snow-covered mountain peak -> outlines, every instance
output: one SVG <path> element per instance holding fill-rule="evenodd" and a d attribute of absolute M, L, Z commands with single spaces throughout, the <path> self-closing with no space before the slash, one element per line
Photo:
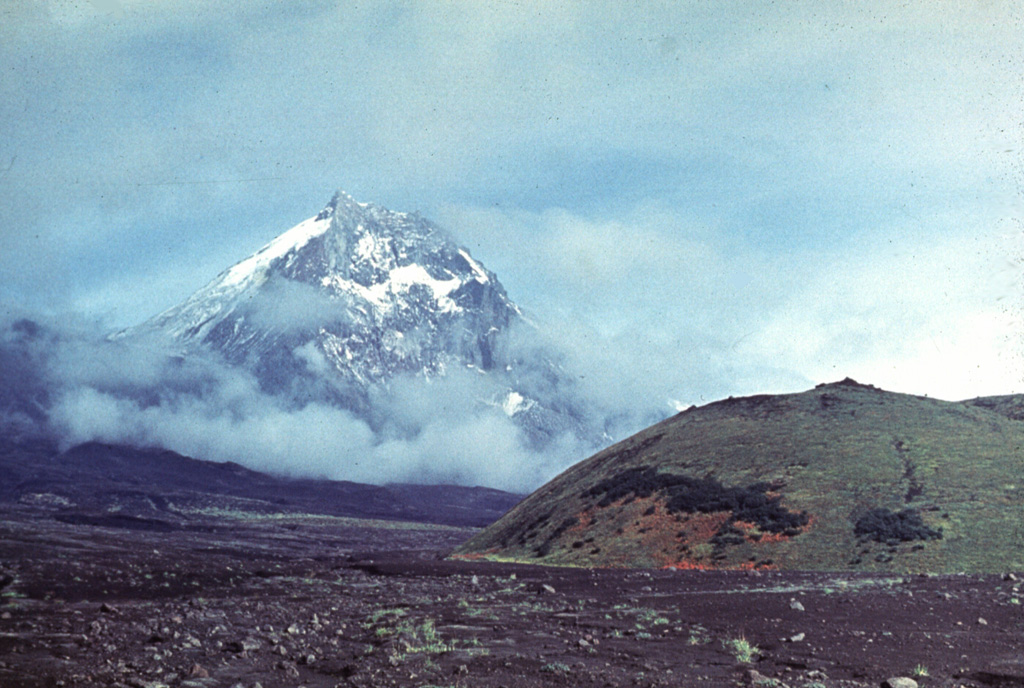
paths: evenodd
<path fill-rule="evenodd" d="M 179 305 L 134 330 L 167 334 L 183 351 L 211 351 L 253 373 L 264 390 L 300 404 L 319 399 L 347 408 L 366 418 L 374 418 L 373 398 L 397 376 L 435 378 L 457 369 L 476 369 L 504 391 L 500 409 L 539 436 L 552 436 L 570 428 L 577 433 L 581 426 L 573 402 L 555 394 L 561 374 L 546 357 L 522 356 L 512 351 L 508 334 L 516 323 L 525 323 L 518 307 L 510 300 L 498 279 L 445 231 L 416 213 L 395 212 L 370 203 L 361 203 L 339 190 L 320 212 L 279 235 L 255 253 L 235 264 Z"/>

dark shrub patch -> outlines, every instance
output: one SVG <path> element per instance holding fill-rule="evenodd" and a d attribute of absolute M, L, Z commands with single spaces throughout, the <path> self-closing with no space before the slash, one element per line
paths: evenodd
<path fill-rule="evenodd" d="M 552 544 L 559 537 L 566 531 L 579 523 L 577 517 L 569 517 L 562 522 L 546 539 L 542 544 L 538 546 L 535 552 L 535 556 L 539 558 L 546 556 L 550 553 Z"/>
<path fill-rule="evenodd" d="M 906 509 L 897 513 L 885 508 L 876 508 L 866 513 L 857 520 L 854 527 L 854 532 L 862 541 L 871 540 L 885 543 L 906 542 L 920 540 L 942 539 L 942 531 L 933 529 L 924 524 L 917 509 Z"/>
<path fill-rule="evenodd" d="M 604 508 L 624 498 L 645 498 L 661 492 L 666 498 L 666 508 L 669 513 L 708 513 L 730 511 L 732 515 L 730 522 L 742 521 L 754 524 L 763 531 L 793 535 L 809 522 L 806 512 L 790 512 L 780 505 L 780 497 L 766 495 L 768 483 L 757 483 L 747 487 L 726 487 L 712 478 L 700 478 L 658 473 L 655 468 L 633 468 L 599 483 L 584 493 L 583 497 L 601 497 L 597 505 Z"/>
<path fill-rule="evenodd" d="M 745 540 L 743 532 L 730 523 L 725 523 L 719 530 L 710 540 L 711 543 L 720 547 L 730 545 L 741 544 Z"/>

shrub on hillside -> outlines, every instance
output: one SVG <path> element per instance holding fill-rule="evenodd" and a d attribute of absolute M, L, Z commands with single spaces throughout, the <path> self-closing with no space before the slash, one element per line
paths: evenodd
<path fill-rule="evenodd" d="M 942 531 L 931 528 L 922 521 L 920 514 L 916 509 L 905 509 L 899 512 L 894 512 L 886 508 L 877 508 L 869 511 L 860 517 L 854 525 L 854 532 L 862 541 L 871 540 L 887 543 L 907 542 L 918 540 L 942 539 Z"/>
<path fill-rule="evenodd" d="M 794 535 L 810 520 L 806 512 L 790 512 L 782 506 L 780 495 L 767 495 L 768 483 L 758 483 L 745 487 L 727 487 L 712 478 L 699 478 L 669 474 L 659 474 L 655 467 L 630 469 L 603 481 L 583 493 L 583 497 L 601 497 L 597 505 L 604 508 L 624 498 L 628 502 L 635 498 L 647 498 L 657 493 L 664 495 L 666 508 L 669 513 L 701 513 L 732 512 L 731 522 L 741 521 L 756 524 L 761 531 Z"/>

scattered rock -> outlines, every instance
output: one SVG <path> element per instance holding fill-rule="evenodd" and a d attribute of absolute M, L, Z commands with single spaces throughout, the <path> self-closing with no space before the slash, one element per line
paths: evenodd
<path fill-rule="evenodd" d="M 979 617 L 977 621 L 978 626 L 979 625 L 988 625 L 988 624 L 987 620 L 981 617 Z"/>
<path fill-rule="evenodd" d="M 295 678 L 299 677 L 299 673 L 296 665 L 292 662 L 284 660 L 278 663 L 277 667 L 282 670 L 290 677 Z"/>
<path fill-rule="evenodd" d="M 545 583 L 540 585 L 538 589 L 538 593 L 555 594 L 556 592 L 555 588 L 548 584 Z"/>
<path fill-rule="evenodd" d="M 193 678 L 205 678 L 209 677 L 209 672 L 203 667 L 199 664 L 195 662 L 189 672 L 189 676 Z"/>
<path fill-rule="evenodd" d="M 882 688 L 917 688 L 918 684 L 916 680 L 906 677 L 892 677 L 883 682 Z"/>
<path fill-rule="evenodd" d="M 245 653 L 258 651 L 261 647 L 260 642 L 252 638 L 246 638 L 242 640 L 229 642 L 226 647 L 226 650 L 237 653 Z"/>
<path fill-rule="evenodd" d="M 746 680 L 749 685 L 759 687 L 771 686 L 774 688 L 788 688 L 787 684 L 783 683 L 779 680 L 768 677 L 754 669 L 748 669 L 745 675 Z"/>
<path fill-rule="evenodd" d="M 99 610 L 101 613 L 117 615 L 121 613 L 119 610 L 113 606 L 106 603 L 102 603 Z"/>
<path fill-rule="evenodd" d="M 801 612 L 805 611 L 805 608 L 802 603 L 795 599 L 790 600 L 790 609 Z"/>
<path fill-rule="evenodd" d="M 208 677 L 204 677 L 202 678 L 198 678 L 186 680 L 180 683 L 181 688 L 216 688 L 219 683 L 216 679 Z"/>
<path fill-rule="evenodd" d="M 805 633 L 802 632 L 795 634 L 788 639 L 789 642 L 796 643 L 802 642 L 805 638 Z"/>
<path fill-rule="evenodd" d="M 128 684 L 134 688 L 169 688 L 167 684 L 157 681 L 152 681 L 134 678 L 129 680 Z"/>

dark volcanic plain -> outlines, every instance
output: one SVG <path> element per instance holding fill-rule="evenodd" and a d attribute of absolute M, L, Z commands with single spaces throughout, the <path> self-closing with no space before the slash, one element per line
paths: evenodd
<path fill-rule="evenodd" d="M 95 524 L 60 520 L 60 510 L 36 505 L 0 504 L 0 686 L 262 687 L 297 686 L 784 686 L 877 686 L 890 677 L 912 677 L 924 686 L 1024 686 L 1024 620 L 1016 575 L 927 575 L 806 573 L 765 571 L 682 571 L 562 568 L 442 559 L 447 552 L 477 531 L 470 528 L 295 514 L 201 515 L 165 529 L 150 529 L 133 520 Z"/>

